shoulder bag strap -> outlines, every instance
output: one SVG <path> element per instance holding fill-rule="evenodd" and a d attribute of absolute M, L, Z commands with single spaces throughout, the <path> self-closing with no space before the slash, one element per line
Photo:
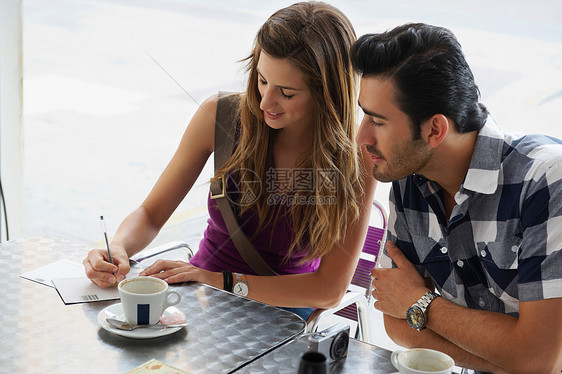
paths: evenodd
<path fill-rule="evenodd" d="M 219 178 L 210 184 L 211 198 L 215 200 L 225 222 L 227 229 L 234 244 L 241 256 L 252 269 L 259 275 L 277 275 L 261 257 L 239 226 L 238 222 L 226 194 L 226 189 L 225 176 L 223 175 Z M 216 172 L 231 156 L 234 143 L 238 113 L 239 95 L 219 92 L 215 126 L 215 143 L 214 166 Z"/>

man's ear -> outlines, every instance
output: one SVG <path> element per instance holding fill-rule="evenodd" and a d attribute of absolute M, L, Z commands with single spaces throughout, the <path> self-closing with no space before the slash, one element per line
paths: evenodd
<path fill-rule="evenodd" d="M 452 124 L 446 116 L 441 114 L 435 114 L 430 118 L 422 123 L 420 130 L 421 130 L 421 135 L 428 145 L 434 148 L 440 145 L 445 138 Z"/>

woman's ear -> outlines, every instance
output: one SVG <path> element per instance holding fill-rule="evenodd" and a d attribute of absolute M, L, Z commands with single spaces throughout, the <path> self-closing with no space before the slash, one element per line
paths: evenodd
<path fill-rule="evenodd" d="M 422 138 L 430 147 L 435 148 L 444 140 L 446 136 L 449 131 L 451 124 L 449 119 L 445 115 L 439 114 L 435 114 L 430 118 L 422 123 L 420 130 Z"/>

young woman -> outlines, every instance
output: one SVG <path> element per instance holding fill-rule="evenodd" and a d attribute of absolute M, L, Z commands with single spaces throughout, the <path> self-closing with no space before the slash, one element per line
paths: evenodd
<path fill-rule="evenodd" d="M 348 54 L 356 36 L 349 20 L 336 8 L 321 2 L 303 2 L 280 10 L 271 16 L 258 32 L 253 50 L 247 59 L 249 76 L 246 92 L 240 95 L 235 146 L 232 156 L 217 172 L 215 178 L 227 176 L 227 189 L 240 226 L 265 261 L 280 276 L 258 276 L 242 258 L 231 240 L 215 201 L 209 197 L 209 224 L 198 250 L 190 263 L 160 260 L 144 270 L 144 274 L 161 278 L 170 283 L 197 281 L 220 288 L 228 283 L 226 278 L 234 272 L 234 283 L 241 282 L 245 285 L 244 295 L 259 301 L 286 308 L 308 308 L 294 311 L 306 318 L 313 308 L 328 308 L 337 305 L 345 292 L 354 272 L 366 233 L 376 182 L 366 168 L 368 157 L 356 144 L 356 80 Z M 194 115 L 173 158 L 142 205 L 123 221 L 110 244 L 114 263 L 108 262 L 106 250 L 92 250 L 84 261 L 87 276 L 99 286 L 108 287 L 123 279 L 129 270 L 129 257 L 141 250 L 151 242 L 193 185 L 214 148 L 217 96 L 206 100 Z"/>

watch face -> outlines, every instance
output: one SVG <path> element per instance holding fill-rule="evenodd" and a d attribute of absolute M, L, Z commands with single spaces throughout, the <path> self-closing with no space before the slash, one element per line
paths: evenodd
<path fill-rule="evenodd" d="M 409 325 L 413 328 L 417 330 L 419 330 L 424 327 L 425 323 L 425 316 L 421 308 L 417 306 L 411 306 L 407 311 L 407 313 L 406 318 Z"/>
<path fill-rule="evenodd" d="M 248 287 L 245 283 L 239 282 L 234 285 L 233 292 L 234 294 L 242 296 L 247 296 L 248 292 Z"/>

